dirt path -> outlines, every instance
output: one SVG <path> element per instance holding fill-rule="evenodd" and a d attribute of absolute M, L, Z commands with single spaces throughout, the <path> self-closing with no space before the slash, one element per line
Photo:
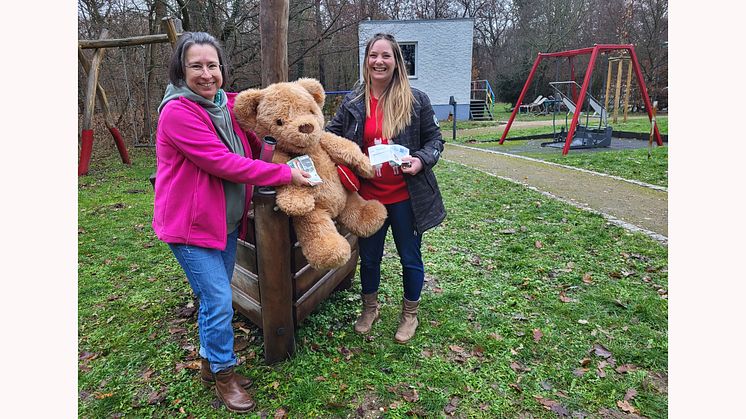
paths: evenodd
<path fill-rule="evenodd" d="M 642 232 L 662 243 L 667 243 L 667 189 L 625 180 L 605 175 L 510 154 L 447 143 L 443 156 L 445 160 L 462 164 L 481 171 L 525 185 L 579 207 L 600 213 L 609 220 L 630 230 Z"/>

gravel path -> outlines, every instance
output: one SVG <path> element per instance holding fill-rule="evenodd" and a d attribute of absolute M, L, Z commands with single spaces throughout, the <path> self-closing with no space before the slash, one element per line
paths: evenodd
<path fill-rule="evenodd" d="M 620 178 L 506 153 L 447 143 L 443 155 L 444 159 L 470 167 L 524 185 L 581 208 L 599 213 L 612 222 L 633 231 L 640 231 L 662 243 L 667 243 L 668 227 L 667 189 L 661 187 L 625 180 Z"/>

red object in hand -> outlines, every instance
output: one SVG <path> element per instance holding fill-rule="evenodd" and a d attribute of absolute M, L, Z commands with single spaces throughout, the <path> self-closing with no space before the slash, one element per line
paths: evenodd
<path fill-rule="evenodd" d="M 355 192 L 359 191 L 360 186 L 360 182 L 356 174 L 347 167 L 342 165 L 337 165 L 337 169 L 340 180 L 343 186 L 348 190 Z"/>

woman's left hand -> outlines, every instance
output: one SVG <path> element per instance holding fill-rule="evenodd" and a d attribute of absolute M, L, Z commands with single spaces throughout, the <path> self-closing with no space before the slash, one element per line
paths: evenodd
<path fill-rule="evenodd" d="M 402 162 L 403 162 L 401 166 L 402 172 L 411 175 L 415 175 L 420 172 L 423 168 L 423 163 L 418 157 L 406 156 L 402 158 Z"/>

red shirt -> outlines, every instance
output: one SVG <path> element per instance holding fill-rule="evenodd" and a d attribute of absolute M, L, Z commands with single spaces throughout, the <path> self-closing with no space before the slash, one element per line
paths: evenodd
<path fill-rule="evenodd" d="M 361 179 L 361 183 L 359 194 L 366 200 L 374 199 L 379 201 L 384 204 L 391 204 L 403 201 L 409 198 L 409 196 L 401 169 L 397 165 L 392 166 L 389 162 L 374 167 L 375 171 L 375 176 L 370 179 Z M 367 118 L 365 122 L 363 140 L 364 144 L 363 151 L 368 156 L 368 147 L 383 144 L 389 144 L 388 139 L 382 137 L 383 114 L 377 110 L 378 100 L 371 95 L 370 104 L 372 116 Z"/>

